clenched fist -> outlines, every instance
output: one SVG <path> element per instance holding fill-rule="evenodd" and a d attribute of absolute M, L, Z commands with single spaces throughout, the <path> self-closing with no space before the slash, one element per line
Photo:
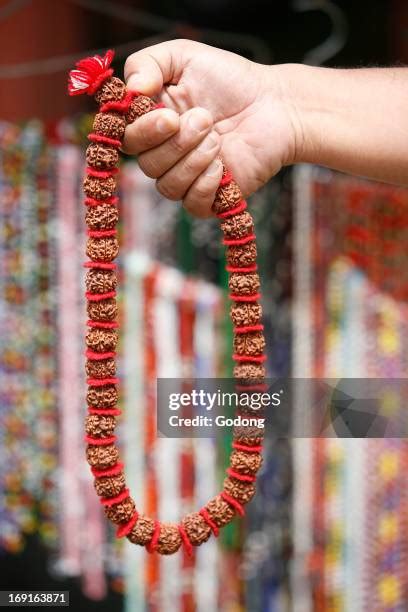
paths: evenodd
<path fill-rule="evenodd" d="M 156 179 L 158 192 L 172 200 L 182 200 L 185 207 L 196 216 L 205 217 L 211 215 L 211 207 L 222 173 L 221 157 L 236 179 L 246 197 L 260 187 L 284 165 L 294 162 L 296 136 L 290 110 L 283 100 L 278 67 L 260 65 L 234 54 L 189 40 L 174 40 L 147 48 L 130 56 L 125 64 L 125 77 L 128 88 L 156 98 L 165 104 L 166 109 L 158 109 L 140 118 L 136 123 L 127 127 L 124 142 L 125 153 L 137 154 L 140 167 L 148 176 Z"/>

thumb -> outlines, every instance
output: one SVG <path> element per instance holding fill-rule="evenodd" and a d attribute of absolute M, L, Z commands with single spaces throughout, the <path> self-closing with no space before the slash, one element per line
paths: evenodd
<path fill-rule="evenodd" d="M 173 40 L 148 47 L 129 56 L 125 63 L 124 74 L 128 89 L 150 96 L 154 96 L 160 93 L 164 85 L 169 83 L 176 84 L 180 78 L 184 68 L 185 60 L 185 55 L 184 51 L 186 46 L 190 41 L 186 40 Z"/>

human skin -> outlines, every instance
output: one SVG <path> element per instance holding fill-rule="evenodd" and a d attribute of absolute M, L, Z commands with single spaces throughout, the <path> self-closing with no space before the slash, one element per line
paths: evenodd
<path fill-rule="evenodd" d="M 300 163 L 312 163 L 386 182 L 408 185 L 408 68 L 334 69 L 291 64 L 268 66 L 254 63 L 238 55 L 189 40 L 174 40 L 149 47 L 130 56 L 125 63 L 125 77 L 128 88 L 152 96 L 165 104 L 166 108 L 153 111 L 126 128 L 123 151 L 138 156 L 139 164 L 146 175 L 156 179 L 158 192 L 171 200 L 182 201 L 187 210 L 199 217 L 211 216 L 211 207 L 222 173 L 221 157 L 240 186 L 246 198 L 262 186 L 284 166 Z"/>

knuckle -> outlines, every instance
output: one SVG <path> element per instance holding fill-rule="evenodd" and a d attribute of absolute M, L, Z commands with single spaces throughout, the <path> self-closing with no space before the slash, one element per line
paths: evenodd
<path fill-rule="evenodd" d="M 208 183 L 210 182 L 204 181 L 199 181 L 194 188 L 194 196 L 197 200 L 197 198 L 202 199 L 209 199 L 215 192 L 215 190 L 213 186 Z"/>
<path fill-rule="evenodd" d="M 216 188 L 209 180 L 205 179 L 206 180 L 201 180 L 197 181 L 190 191 L 188 195 L 189 199 L 195 202 L 198 200 L 203 201 L 211 200 L 211 199 L 215 194 Z"/>
<path fill-rule="evenodd" d="M 184 38 L 178 38 L 176 39 L 175 39 L 174 43 L 178 44 L 176 45 L 181 45 L 186 46 L 190 45 L 191 41 L 190 39 Z"/>
<path fill-rule="evenodd" d="M 138 162 L 140 167 L 144 174 L 150 178 L 158 178 L 161 174 L 159 165 L 155 159 L 153 155 L 145 154 L 138 155 Z"/>
<path fill-rule="evenodd" d="M 179 194 L 174 184 L 169 181 L 163 180 L 164 181 L 158 180 L 156 183 L 156 188 L 161 195 L 167 199 L 170 200 L 176 201 L 180 199 L 182 194 Z"/>
<path fill-rule="evenodd" d="M 211 200 L 205 201 L 198 201 L 195 199 L 185 198 L 183 201 L 183 206 L 189 213 L 198 218 L 202 218 L 203 219 L 211 217 Z"/>
<path fill-rule="evenodd" d="M 149 123 L 148 125 L 143 125 L 138 127 L 139 133 L 139 138 L 140 146 L 142 150 L 152 148 L 155 144 L 155 131 Z"/>
<path fill-rule="evenodd" d="M 204 107 L 198 106 L 191 110 L 196 114 L 199 114 L 201 118 L 207 122 L 209 126 L 213 124 L 213 117 L 210 111 L 209 111 Z"/>
<path fill-rule="evenodd" d="M 193 48 L 194 45 L 192 40 L 185 38 L 177 38 L 170 41 L 168 41 L 169 48 L 171 47 L 175 52 L 179 52 L 184 50 L 188 50 L 189 48 Z"/>
<path fill-rule="evenodd" d="M 128 79 L 131 74 L 133 70 L 133 68 L 132 68 L 136 54 L 136 52 L 128 56 L 125 61 L 124 68 L 124 73 L 126 80 Z"/>
<path fill-rule="evenodd" d="M 149 141 L 150 136 L 148 132 L 143 125 L 139 125 L 137 131 L 131 126 L 126 127 L 124 143 L 127 151 L 132 154 L 139 154 L 151 148 Z"/>
<path fill-rule="evenodd" d="M 202 164 L 201 156 L 194 153 L 192 154 L 187 156 L 183 161 L 183 172 L 186 174 L 195 174 L 200 168 Z"/>
<path fill-rule="evenodd" d="M 173 152 L 178 158 L 182 156 L 184 153 L 186 148 L 186 144 L 185 140 L 180 139 L 179 135 L 176 137 L 171 139 L 169 143 L 170 146 Z"/>

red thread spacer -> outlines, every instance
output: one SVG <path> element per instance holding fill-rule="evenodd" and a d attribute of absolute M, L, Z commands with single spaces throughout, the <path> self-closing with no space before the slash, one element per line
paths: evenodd
<path fill-rule="evenodd" d="M 116 356 L 116 352 L 112 351 L 111 352 L 99 353 L 88 349 L 85 353 L 85 355 L 88 359 L 97 361 L 106 359 L 113 358 Z"/>
<path fill-rule="evenodd" d="M 117 231 L 114 227 L 113 229 L 103 230 L 87 230 L 87 235 L 90 237 L 96 238 L 100 238 L 114 236 L 117 234 Z"/>
<path fill-rule="evenodd" d="M 115 442 L 116 440 L 116 436 L 112 436 L 105 438 L 94 438 L 90 436 L 86 436 L 85 435 L 84 440 L 90 444 L 97 446 L 100 446 L 109 445 Z"/>
<path fill-rule="evenodd" d="M 90 301 L 102 301 L 102 300 L 116 297 L 116 291 L 112 291 L 107 293 L 101 294 L 93 294 L 89 292 L 86 292 L 85 297 Z"/>
<path fill-rule="evenodd" d="M 249 273 L 257 271 L 258 267 L 256 263 L 252 265 L 244 267 L 237 267 L 229 265 L 225 266 L 226 271 L 232 273 Z"/>
<path fill-rule="evenodd" d="M 256 237 L 254 233 L 249 235 L 242 238 L 234 239 L 228 239 L 224 238 L 222 242 L 223 242 L 223 244 L 227 246 L 244 245 L 255 240 Z"/>
<path fill-rule="evenodd" d="M 244 516 L 245 512 L 244 508 L 243 507 L 236 499 L 229 495 L 224 491 L 220 492 L 220 496 L 242 516 Z"/>
<path fill-rule="evenodd" d="M 261 453 L 263 448 L 261 445 L 255 446 L 251 446 L 243 444 L 236 442 L 232 442 L 232 447 L 236 450 L 253 453 Z"/>
<path fill-rule="evenodd" d="M 110 507 L 111 506 L 119 503 L 123 501 L 129 497 L 129 489 L 126 488 L 123 492 L 114 497 L 110 498 L 101 498 L 100 501 L 102 505 Z"/>
<path fill-rule="evenodd" d="M 107 329 L 117 329 L 119 326 L 118 322 L 114 321 L 111 322 L 99 321 L 88 320 L 86 324 L 87 326 L 92 328 Z M 116 355 L 114 353 L 112 356 Z M 99 353 L 95 353 L 96 355 Z"/>
<path fill-rule="evenodd" d="M 95 387 L 98 387 L 113 384 L 117 384 L 119 383 L 119 379 L 115 377 L 116 378 L 95 379 L 87 379 L 87 385 Z"/>
<path fill-rule="evenodd" d="M 230 217 L 241 212 L 247 208 L 247 203 L 245 200 L 241 200 L 239 204 L 234 208 L 217 214 L 216 216 L 221 219 Z"/>
<path fill-rule="evenodd" d="M 116 147 L 120 147 L 122 143 L 121 142 L 120 140 L 101 135 L 99 134 L 91 133 L 88 135 L 88 139 L 93 142 L 109 145 Z"/>
<path fill-rule="evenodd" d="M 260 293 L 255 293 L 255 294 L 247 296 L 242 295 L 230 294 L 229 295 L 229 299 L 238 302 L 256 302 L 260 297 Z"/>
<path fill-rule="evenodd" d="M 184 545 L 185 547 L 186 552 L 188 556 L 192 556 L 193 552 L 193 547 L 189 538 L 183 526 L 182 525 L 178 525 L 178 529 Z"/>
<path fill-rule="evenodd" d="M 117 266 L 116 265 L 115 263 L 111 263 L 92 261 L 87 261 L 82 265 L 86 268 L 92 268 L 106 270 L 115 270 Z"/>
<path fill-rule="evenodd" d="M 203 508 L 199 511 L 199 515 L 200 514 L 211 529 L 215 537 L 218 537 L 219 533 L 219 529 L 215 522 L 212 520 L 208 512 L 205 508 Z"/>
<path fill-rule="evenodd" d="M 141 95 L 137 92 L 127 91 L 124 97 L 119 101 L 111 101 L 107 102 L 100 107 L 99 112 L 105 113 L 106 112 L 117 112 L 125 114 L 129 111 L 129 109 L 134 97 Z"/>
<path fill-rule="evenodd" d="M 156 520 L 154 522 L 154 531 L 151 539 L 149 543 L 147 545 L 146 543 L 146 548 L 147 552 L 152 553 L 154 552 L 157 546 L 160 535 L 160 522 Z"/>
<path fill-rule="evenodd" d="M 98 170 L 94 168 L 88 166 L 86 169 L 86 172 L 88 176 L 92 176 L 98 178 L 108 178 L 118 173 L 118 168 L 114 167 L 110 169 L 106 170 Z"/>
<path fill-rule="evenodd" d="M 235 385 L 236 390 L 239 391 L 257 391 L 264 392 L 268 389 L 268 385 L 266 384 L 255 384 L 253 385 Z"/>
<path fill-rule="evenodd" d="M 123 525 L 118 527 L 117 531 L 116 532 L 116 536 L 117 538 L 121 538 L 128 535 L 131 531 L 138 520 L 139 516 L 138 512 L 136 511 L 135 513 L 129 521 Z"/>
<path fill-rule="evenodd" d="M 90 414 L 93 414 L 107 416 L 118 416 L 122 414 L 122 411 L 118 409 L 99 409 L 90 407 L 88 410 Z"/>
<path fill-rule="evenodd" d="M 252 325 L 235 327 L 233 331 L 235 332 L 233 333 L 245 333 L 258 331 L 262 331 L 265 327 L 261 324 L 256 324 L 258 325 Z"/>
<path fill-rule="evenodd" d="M 90 206 L 108 205 L 116 206 L 118 203 L 118 197 L 116 196 L 110 196 L 110 197 L 103 199 L 99 200 L 95 198 L 90 197 L 86 197 L 84 201 L 85 205 Z"/>
<path fill-rule="evenodd" d="M 232 173 L 229 171 L 227 171 L 220 181 L 219 186 L 225 186 L 229 184 L 233 179 Z"/>
<path fill-rule="evenodd" d="M 106 477 L 116 475 L 122 472 L 124 465 L 123 463 L 117 463 L 117 464 L 110 468 L 100 470 L 96 468 L 92 467 L 91 466 L 91 471 L 95 478 L 96 477 Z"/>
<path fill-rule="evenodd" d="M 253 482 L 257 479 L 253 476 L 241 474 L 240 473 L 235 471 L 231 468 L 228 468 L 226 471 L 229 476 L 243 482 Z"/>
<path fill-rule="evenodd" d="M 261 363 L 265 362 L 267 358 L 266 355 L 253 356 L 243 355 L 234 354 L 232 357 L 234 361 L 242 362 L 246 362 Z"/>

